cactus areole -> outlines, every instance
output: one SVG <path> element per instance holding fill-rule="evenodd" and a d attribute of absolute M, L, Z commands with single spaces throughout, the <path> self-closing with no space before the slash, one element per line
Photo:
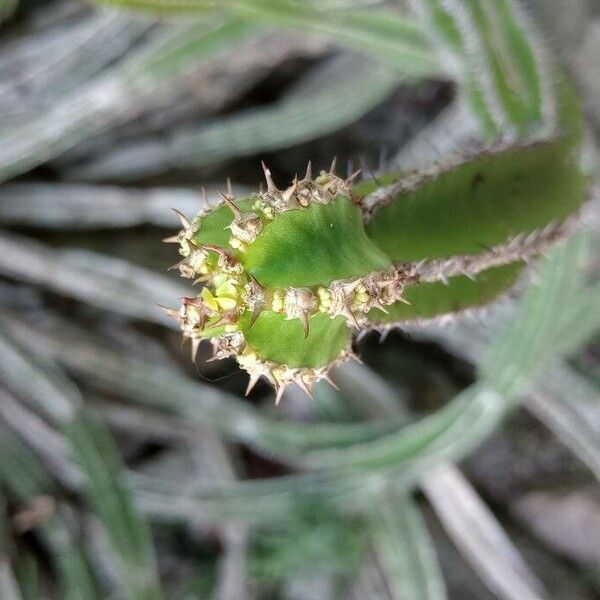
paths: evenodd
<path fill-rule="evenodd" d="M 310 164 L 302 180 L 296 177 L 290 186 L 280 191 L 263 164 L 267 187 L 251 197 L 238 199 L 225 193 L 219 206 L 206 206 L 192 220 L 180 214 L 182 231 L 164 241 L 176 243 L 182 259 L 176 265 L 182 276 L 201 286 L 198 295 L 184 298 L 179 310 L 166 309 L 179 322 L 183 335 L 191 340 L 193 358 L 202 339 L 211 340 L 215 358 L 234 357 L 250 376 L 248 392 L 263 375 L 275 388 L 277 402 L 288 385 L 295 383 L 308 393 L 315 382 L 329 380 L 332 366 L 353 357 L 352 342 L 355 333 L 372 328 L 384 330 L 407 322 L 443 318 L 491 303 L 514 284 L 528 260 L 571 231 L 586 193 L 587 180 L 578 167 L 572 145 L 558 141 L 491 149 L 424 172 L 385 176 L 386 188 L 358 182 L 358 172 L 346 179 L 337 176 L 335 165 L 313 177 Z"/>

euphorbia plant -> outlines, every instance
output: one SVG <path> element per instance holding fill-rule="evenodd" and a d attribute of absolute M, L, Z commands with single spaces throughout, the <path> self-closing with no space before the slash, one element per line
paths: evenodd
<path fill-rule="evenodd" d="M 572 128 L 553 139 L 524 144 L 493 147 L 422 172 L 384 174 L 374 183 L 356 183 L 358 172 L 345 179 L 336 174 L 335 165 L 313 177 L 310 165 L 302 178 L 296 177 L 289 187 L 279 190 L 265 166 L 266 188 L 247 198 L 238 199 L 224 193 L 221 205 L 205 208 L 191 220 L 180 214 L 183 229 L 168 241 L 177 243 L 183 259 L 176 265 L 183 276 L 203 285 L 198 295 L 184 299 L 180 311 L 170 311 L 180 322 L 183 335 L 191 339 L 194 357 L 201 339 L 211 339 L 216 359 L 234 355 L 250 376 L 249 391 L 262 375 L 276 387 L 278 400 L 286 386 L 295 382 L 308 392 L 314 382 L 329 378 L 330 367 L 353 356 L 352 341 L 355 334 L 369 328 L 384 329 L 414 321 L 456 314 L 488 304 L 515 284 L 527 261 L 570 232 L 586 194 L 587 178 L 577 166 L 577 146 Z"/>

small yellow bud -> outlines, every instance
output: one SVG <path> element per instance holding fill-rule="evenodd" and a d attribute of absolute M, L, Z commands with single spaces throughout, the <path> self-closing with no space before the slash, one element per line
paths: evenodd
<path fill-rule="evenodd" d="M 187 305 L 186 310 L 185 318 L 192 324 L 196 323 L 199 320 L 200 316 L 198 311 L 197 308 L 192 305 Z"/>
<path fill-rule="evenodd" d="M 321 171 L 319 175 L 315 180 L 316 183 L 320 185 L 325 185 L 330 182 L 330 178 L 329 174 L 325 171 Z"/>
<path fill-rule="evenodd" d="M 216 289 L 215 293 L 217 297 L 225 297 L 235 299 L 238 295 L 238 291 L 234 284 L 233 284 L 232 280 L 226 280 L 219 285 Z"/>
<path fill-rule="evenodd" d="M 318 307 L 321 312 L 327 312 L 328 308 L 330 307 L 332 302 L 331 293 L 328 289 L 320 286 L 317 290 L 317 295 L 319 302 L 319 307 Z"/>
<path fill-rule="evenodd" d="M 272 305 L 272 310 L 279 313 L 283 311 L 284 307 L 284 295 L 282 291 L 276 290 L 273 296 Z"/>
<path fill-rule="evenodd" d="M 228 278 L 228 274 L 221 272 L 217 272 L 214 276 L 212 280 L 213 285 L 217 288 L 227 282 Z"/>
<path fill-rule="evenodd" d="M 237 300 L 232 298 L 224 297 L 220 297 L 216 296 L 215 300 L 218 306 L 225 310 L 232 310 L 236 308 L 237 304 Z"/>
<path fill-rule="evenodd" d="M 206 287 L 202 289 L 200 296 L 205 306 L 211 310 L 215 312 L 219 312 L 219 305 L 211 291 Z"/>

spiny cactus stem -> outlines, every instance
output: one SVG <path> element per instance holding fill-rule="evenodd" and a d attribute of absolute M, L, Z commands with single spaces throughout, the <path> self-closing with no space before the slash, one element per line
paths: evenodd
<path fill-rule="evenodd" d="M 547 156 L 556 158 L 555 179 L 561 184 L 565 163 L 549 142 L 537 142 L 520 148 L 504 143 L 470 157 L 464 156 L 407 176 L 362 198 L 356 194 L 352 184 L 361 172 L 357 170 L 344 180 L 335 174 L 336 162 L 313 179 L 310 161 L 303 179 L 295 176 L 289 188 L 278 190 L 268 167 L 262 163 L 267 190 L 238 201 L 233 197 L 230 181 L 221 206 L 207 208 L 192 220 L 176 210 L 183 229 L 164 241 L 178 244 L 182 260 L 175 264 L 182 276 L 204 285 L 197 296 L 183 299 L 179 310 L 162 308 L 179 322 L 183 337 L 191 340 L 192 359 L 196 357 L 201 339 L 210 339 L 214 348 L 211 361 L 233 356 L 249 375 L 247 395 L 263 376 L 275 387 L 277 404 L 286 388 L 294 382 L 310 396 L 312 384 L 322 380 L 332 383 L 329 372 L 337 363 L 356 357 L 350 348 L 352 336 L 376 328 L 384 337 L 391 328 L 409 322 L 430 322 L 429 314 L 446 323 L 481 303 L 489 302 L 512 285 L 521 272 L 521 262 L 546 251 L 550 246 L 573 231 L 580 221 L 577 213 L 547 223 L 548 206 L 543 203 L 550 186 L 542 187 L 536 199 L 540 216 L 528 221 L 542 226 L 528 231 L 524 223 L 515 223 L 511 238 L 512 224 L 501 219 L 521 212 L 520 195 L 511 190 L 529 190 L 545 173 Z M 422 249 L 412 241 L 410 228 L 404 244 L 394 245 L 411 204 L 401 204 L 405 194 L 420 210 L 436 212 L 435 201 L 429 209 L 427 193 L 434 199 L 445 190 L 421 186 L 439 180 L 451 190 L 470 194 L 485 207 L 498 208 L 500 232 L 485 226 L 482 243 L 492 238 L 495 243 L 477 248 L 471 238 L 467 244 L 435 244 Z M 444 300 L 407 309 L 398 304 L 411 304 L 404 294 L 409 290 L 413 300 L 439 294 Z M 465 216 L 467 239 L 477 235 L 483 218 L 477 212 L 471 220 Z M 505 213 L 490 202 L 500 184 L 508 200 Z M 397 261 L 404 253 L 425 257 L 432 250 L 434 258 L 411 261 Z M 506 266 L 501 270 L 465 286 L 465 277 L 474 280 L 480 273 Z M 463 212 L 471 209 L 458 195 L 457 206 Z M 421 232 L 421 214 L 417 209 L 416 233 Z M 449 285 L 448 292 L 440 292 L 435 282 Z M 395 198 L 399 200 L 387 213 L 384 207 Z M 286 322 L 300 321 L 303 340 L 297 326 Z M 380 207 L 377 219 L 370 219 Z"/>

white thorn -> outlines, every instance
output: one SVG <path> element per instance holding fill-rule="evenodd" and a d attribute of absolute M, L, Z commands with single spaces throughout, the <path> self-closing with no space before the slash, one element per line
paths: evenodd
<path fill-rule="evenodd" d="M 191 354 L 192 362 L 194 362 L 195 363 L 199 347 L 201 342 L 200 338 L 192 338 L 191 349 Z"/>
<path fill-rule="evenodd" d="M 245 392 L 245 396 L 247 397 L 260 379 L 260 375 L 255 373 L 251 373 L 253 374 L 250 374 L 250 378 Z"/>
<path fill-rule="evenodd" d="M 306 383 L 302 378 L 297 379 L 299 380 L 295 380 L 295 382 L 306 394 L 310 399 L 314 401 L 314 397 L 310 389 Z"/>
<path fill-rule="evenodd" d="M 351 174 L 346 180 L 346 184 L 349 185 L 353 183 L 360 175 L 363 172 L 359 169 Z"/>
<path fill-rule="evenodd" d="M 174 208 L 172 210 L 174 211 L 179 218 L 182 225 L 184 229 L 189 229 L 191 226 L 191 221 L 182 213 L 178 210 Z"/>
<path fill-rule="evenodd" d="M 377 308 L 385 314 L 389 314 L 389 312 L 385 306 L 382 303 L 378 302 L 376 306 L 376 308 Z"/>
<path fill-rule="evenodd" d="M 270 170 L 269 170 L 264 162 L 261 162 L 265 177 L 265 178 L 267 185 L 267 191 L 270 193 L 277 191 L 277 188 L 272 178 Z"/>
<path fill-rule="evenodd" d="M 180 242 L 179 235 L 176 235 L 166 238 L 163 239 L 162 242 L 167 243 L 175 243 L 179 244 Z"/>
<path fill-rule="evenodd" d="M 334 156 L 329 171 L 330 174 L 334 175 L 335 173 L 336 168 L 337 164 L 337 156 Z"/>
<path fill-rule="evenodd" d="M 201 198 L 202 208 L 203 210 L 207 210 L 210 208 L 210 204 L 204 187 L 202 187 L 201 190 Z"/>
<path fill-rule="evenodd" d="M 170 308 L 160 304 L 158 304 L 158 307 L 162 309 L 168 315 L 178 321 L 180 321 L 180 315 L 178 310 Z"/>
<path fill-rule="evenodd" d="M 338 385 L 332 380 L 328 373 L 327 373 L 323 375 L 323 379 L 336 390 L 339 391 L 340 389 Z"/>
<path fill-rule="evenodd" d="M 312 180 L 312 164 L 310 160 L 309 159 L 307 166 L 305 177 L 305 180 L 309 181 Z"/>
<path fill-rule="evenodd" d="M 224 200 L 227 206 L 229 207 L 233 214 L 235 219 L 239 219 L 242 215 L 242 212 L 233 201 L 231 197 L 221 192 L 220 193 Z"/>
<path fill-rule="evenodd" d="M 280 384 L 276 389 L 275 405 L 278 406 L 285 390 L 285 386 Z"/>

